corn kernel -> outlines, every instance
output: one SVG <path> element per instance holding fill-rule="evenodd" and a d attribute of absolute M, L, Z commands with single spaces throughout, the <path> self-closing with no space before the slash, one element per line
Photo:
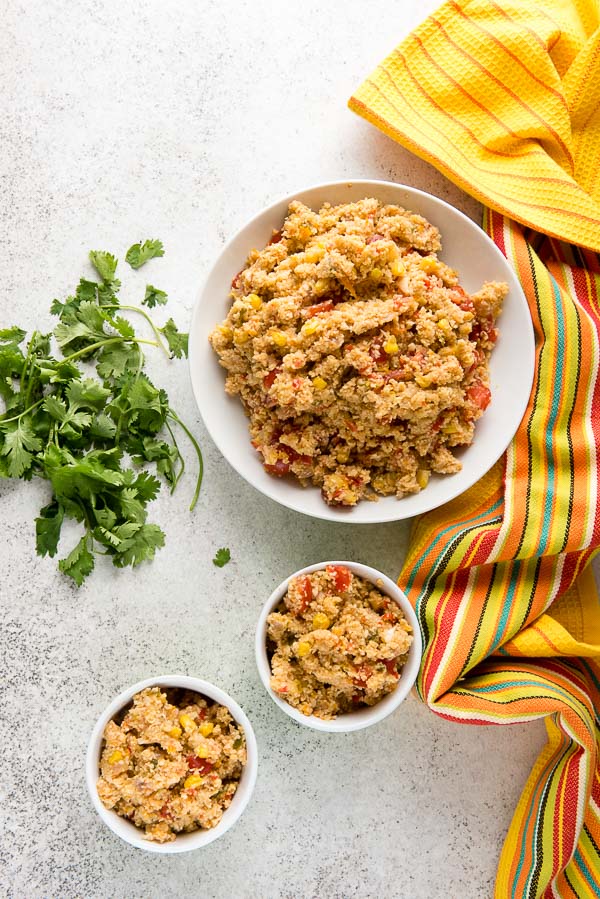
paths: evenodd
<path fill-rule="evenodd" d="M 256 310 L 260 309 L 262 305 L 262 300 L 257 294 L 251 293 L 247 298 L 250 305 Z"/>
<path fill-rule="evenodd" d="M 191 789 L 203 783 L 203 779 L 200 775 L 196 774 L 192 774 L 185 779 L 184 785 L 184 789 Z"/>
<path fill-rule="evenodd" d="M 319 327 L 319 322 L 317 318 L 313 317 L 307 321 L 304 325 L 302 330 L 305 335 L 311 335 L 317 331 Z"/>
<path fill-rule="evenodd" d="M 119 750 L 114 750 L 108 758 L 108 764 L 114 764 L 120 761 L 124 758 L 123 753 Z"/>
<path fill-rule="evenodd" d="M 245 343 L 249 340 L 250 336 L 248 332 L 239 329 L 234 332 L 233 340 L 236 345 L 240 345 Z"/>
<path fill-rule="evenodd" d="M 327 382 L 322 378 L 318 376 L 313 379 L 312 382 L 314 388 L 319 391 L 324 390 L 327 386 Z"/>
<path fill-rule="evenodd" d="M 214 724 L 210 723 L 205 723 L 199 726 L 199 730 L 203 737 L 207 737 L 213 732 L 214 728 Z"/>
<path fill-rule="evenodd" d="M 417 472 L 416 479 L 418 484 L 421 489 L 423 489 L 427 486 L 429 479 L 430 474 L 428 470 L 424 469 L 419 469 Z"/>
<path fill-rule="evenodd" d="M 315 263 L 321 260 L 326 252 L 320 247 L 315 245 L 308 248 L 305 252 L 305 261 L 309 263 Z"/>
<path fill-rule="evenodd" d="M 331 632 L 337 636 L 342 636 L 343 632 L 343 627 L 339 626 L 333 626 L 335 627 L 331 628 Z"/>
<path fill-rule="evenodd" d="M 208 757 L 209 753 L 208 748 L 203 745 L 199 745 L 195 751 L 198 758 L 204 759 Z"/>
<path fill-rule="evenodd" d="M 279 331 L 273 331 L 270 335 L 272 340 L 277 346 L 281 347 L 285 347 L 287 343 L 287 336 L 283 332 Z"/>
<path fill-rule="evenodd" d="M 444 335 L 445 338 L 449 338 L 453 336 L 453 331 L 452 327 L 446 318 L 443 318 L 438 321 L 438 326 Z"/>
<path fill-rule="evenodd" d="M 369 273 L 369 279 L 375 283 L 379 283 L 382 277 L 382 273 L 381 269 L 377 268 L 373 268 Z"/>
<path fill-rule="evenodd" d="M 311 647 L 310 643 L 304 641 L 300 641 L 298 645 L 296 652 L 297 657 L 305 657 L 311 653 Z"/>
<path fill-rule="evenodd" d="M 179 727 L 175 726 L 168 731 L 168 735 L 175 739 L 179 738 L 182 734 L 182 729 Z"/>
<path fill-rule="evenodd" d="M 390 264 L 390 270 L 394 278 L 398 278 L 403 276 L 405 274 L 406 270 L 404 263 L 399 259 L 394 259 Z"/>
<path fill-rule="evenodd" d="M 414 376 L 417 383 L 420 387 L 425 388 L 431 386 L 432 382 L 431 376 L 427 376 L 418 374 Z"/>
<path fill-rule="evenodd" d="M 399 349 L 397 342 L 395 338 L 389 338 L 383 346 L 385 353 L 389 355 L 393 355 L 398 353 Z"/>
<path fill-rule="evenodd" d="M 320 278 L 315 282 L 314 290 L 315 294 L 320 295 L 324 294 L 329 288 L 329 283 L 327 279 Z"/>
<path fill-rule="evenodd" d="M 196 726 L 195 721 L 188 715 L 184 713 L 179 716 L 179 721 L 183 728 L 187 730 L 193 730 Z"/>
<path fill-rule="evenodd" d="M 331 623 L 329 618 L 323 613 L 317 613 L 313 618 L 312 626 L 314 630 L 328 629 Z"/>
<path fill-rule="evenodd" d="M 456 423 L 450 422 L 442 427 L 442 433 L 446 435 L 452 435 L 458 433 L 460 429 L 459 428 Z"/>
<path fill-rule="evenodd" d="M 342 449 L 337 451 L 336 456 L 337 461 L 343 464 L 349 461 L 350 453 L 348 449 Z"/>
<path fill-rule="evenodd" d="M 420 268 L 425 272 L 429 274 L 438 273 L 438 263 L 436 259 L 432 257 L 423 257 L 419 263 Z"/>
<path fill-rule="evenodd" d="M 227 339 L 231 339 L 233 333 L 231 328 L 227 326 L 221 325 L 220 327 L 219 325 L 219 330 L 223 337 Z"/>

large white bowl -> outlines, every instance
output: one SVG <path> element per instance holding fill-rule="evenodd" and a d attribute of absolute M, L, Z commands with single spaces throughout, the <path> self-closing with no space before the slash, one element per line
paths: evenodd
<path fill-rule="evenodd" d="M 247 805 L 253 791 L 257 776 L 258 754 L 256 739 L 251 725 L 246 715 L 236 702 L 221 689 L 201 679 L 182 675 L 174 675 L 154 678 L 138 682 L 117 696 L 98 719 L 89 741 L 86 760 L 86 783 L 94 807 L 105 824 L 116 834 L 132 846 L 155 853 L 168 854 L 185 852 L 208 845 L 231 828 L 240 817 Z M 105 807 L 99 798 L 96 785 L 100 774 L 99 764 L 105 727 L 141 690 L 155 686 L 166 688 L 181 688 L 196 692 L 228 708 L 237 724 L 243 728 L 247 747 L 247 760 L 237 789 L 231 803 L 216 826 L 210 829 L 178 834 L 173 842 L 157 843 L 144 838 L 143 831 L 114 811 Z"/>
<path fill-rule="evenodd" d="M 273 592 L 265 604 L 258 621 L 255 637 L 255 656 L 260 678 L 265 688 L 277 706 L 298 723 L 319 731 L 339 733 L 356 731 L 376 724 L 395 711 L 409 694 L 418 675 L 422 653 L 421 632 L 416 615 L 407 597 L 392 580 L 378 570 L 362 564 L 346 561 L 330 561 L 314 564 L 296 572 L 284 580 Z M 271 669 L 267 651 L 267 619 L 286 593 L 291 579 L 322 570 L 329 565 L 348 567 L 356 575 L 374 584 L 400 607 L 405 618 L 412 628 L 413 640 L 399 682 L 394 690 L 373 706 L 342 714 L 334 719 L 323 719 L 313 715 L 305 715 L 285 701 L 270 688 Z"/>
<path fill-rule="evenodd" d="M 527 303 L 517 277 L 498 248 L 474 222 L 444 201 L 411 187 L 380 181 L 358 180 L 322 184 L 290 194 L 259 213 L 227 243 L 210 272 L 196 302 L 190 330 L 189 360 L 193 391 L 204 422 L 218 448 L 235 470 L 259 491 L 283 505 L 316 518 L 355 523 L 375 523 L 408 518 L 440 506 L 469 488 L 490 469 L 508 446 L 525 412 L 533 380 L 535 353 L 533 327 Z M 263 247 L 283 222 L 290 201 L 297 198 L 316 210 L 325 202 L 336 204 L 374 197 L 386 203 L 397 204 L 424 216 L 441 231 L 443 249 L 439 257 L 458 271 L 466 292 L 476 292 L 485 280 L 507 281 L 509 290 L 499 322 L 500 337 L 490 359 L 492 402 L 477 425 L 473 444 L 459 453 L 464 468 L 453 475 L 433 475 L 424 491 L 403 498 L 387 497 L 375 502 L 363 501 L 351 509 L 326 506 L 317 487 L 304 488 L 293 478 L 280 479 L 267 474 L 249 440 L 248 421 L 239 399 L 227 396 L 224 389 L 225 373 L 207 339 L 212 329 L 228 314 L 232 278 L 243 267 L 249 250 Z"/>

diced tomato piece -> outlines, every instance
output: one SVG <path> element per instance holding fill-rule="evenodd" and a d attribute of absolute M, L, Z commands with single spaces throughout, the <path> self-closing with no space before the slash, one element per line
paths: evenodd
<path fill-rule="evenodd" d="M 382 374 L 385 381 L 396 380 L 407 380 L 410 376 L 406 369 L 395 369 L 387 372 L 383 372 Z"/>
<path fill-rule="evenodd" d="M 453 288 L 454 292 L 459 294 L 458 299 L 451 295 L 451 300 L 463 310 L 474 313 L 475 311 L 475 307 L 472 300 L 460 285 Z"/>
<path fill-rule="evenodd" d="M 467 389 L 467 395 L 469 399 L 477 405 L 480 409 L 485 410 L 489 405 L 491 398 L 491 393 L 488 387 L 477 381 L 472 386 Z"/>
<path fill-rule="evenodd" d="M 206 774 L 211 771 L 214 766 L 213 762 L 208 761 L 210 760 L 200 758 L 196 756 L 188 756 L 186 759 L 189 769 L 193 769 L 197 770 L 202 774 Z"/>
<path fill-rule="evenodd" d="M 387 360 L 387 356 L 380 341 L 376 340 L 371 344 L 369 350 L 369 354 L 374 361 L 379 363 Z"/>
<path fill-rule="evenodd" d="M 333 577 L 336 590 L 341 593 L 347 590 L 352 581 L 352 573 L 346 566 L 327 566 L 326 571 Z"/>
<path fill-rule="evenodd" d="M 289 689 L 287 686 L 282 686 L 284 687 L 280 687 L 277 692 L 282 693 L 287 693 Z"/>
<path fill-rule="evenodd" d="M 371 667 L 367 665 L 363 665 L 356 670 L 356 675 L 353 679 L 353 683 L 360 688 L 363 689 L 365 688 L 369 679 L 372 675 L 373 671 Z"/>
<path fill-rule="evenodd" d="M 169 810 L 168 803 L 165 803 L 161 808 L 158 813 L 160 817 L 164 819 L 168 819 L 172 820 L 172 815 Z"/>
<path fill-rule="evenodd" d="M 436 419 L 432 425 L 432 431 L 436 432 L 439 431 L 442 426 L 444 419 L 444 415 L 440 414 Z"/>
<path fill-rule="evenodd" d="M 277 243 L 281 241 L 283 235 L 281 230 L 277 230 L 279 231 L 274 231 L 267 245 L 271 245 Z"/>
<path fill-rule="evenodd" d="M 231 285 L 232 289 L 238 289 L 240 286 L 240 277 L 243 271 L 243 269 L 236 274 L 232 280 Z"/>
<path fill-rule="evenodd" d="M 287 475 L 289 472 L 290 467 L 289 462 L 285 462 L 281 460 L 279 460 L 273 464 L 265 464 L 264 467 L 267 472 L 275 476 L 280 477 Z"/>
<path fill-rule="evenodd" d="M 303 612 L 311 602 L 313 598 L 312 584 L 309 577 L 305 576 L 298 581 L 298 591 L 302 601 L 302 607 L 301 611 Z"/>
<path fill-rule="evenodd" d="M 393 612 L 389 611 L 387 611 L 381 616 L 381 620 L 385 622 L 394 622 L 395 618 Z"/>
<path fill-rule="evenodd" d="M 276 367 L 269 372 L 263 379 L 263 385 L 266 390 L 270 389 L 274 382 L 278 374 L 281 373 L 282 369 L 278 367 Z"/>
<path fill-rule="evenodd" d="M 319 314 L 328 312 L 334 309 L 334 300 L 328 300 L 317 304 L 312 305 L 304 309 L 302 313 L 303 317 L 307 319 Z"/>
<path fill-rule="evenodd" d="M 351 698 L 352 703 L 356 705 L 357 705 L 362 701 L 362 697 L 358 694 L 354 694 Z"/>
<path fill-rule="evenodd" d="M 294 449 L 286 444 L 279 444 L 280 449 L 287 454 L 289 462 L 293 462 L 300 461 L 306 464 L 310 464 L 312 461 L 312 457 L 309 455 L 299 453 Z"/>
<path fill-rule="evenodd" d="M 200 720 L 204 720 L 205 719 L 207 714 L 207 710 L 205 708 L 201 708 L 199 711 L 198 716 Z"/>
<path fill-rule="evenodd" d="M 397 661 L 397 657 L 390 659 L 383 659 L 381 660 L 385 666 L 389 674 L 393 675 L 397 677 L 399 676 L 396 665 Z"/>

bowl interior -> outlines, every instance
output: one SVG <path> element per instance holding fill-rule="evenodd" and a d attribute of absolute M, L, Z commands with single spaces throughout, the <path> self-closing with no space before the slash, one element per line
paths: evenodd
<path fill-rule="evenodd" d="M 150 852 L 169 854 L 189 851 L 211 843 L 229 829 L 238 819 L 247 805 L 255 784 L 257 769 L 257 749 L 255 736 L 251 724 L 242 709 L 223 691 L 206 681 L 182 675 L 174 675 L 150 679 L 137 683 L 116 697 L 99 718 L 90 739 L 86 762 L 86 779 L 89 793 L 96 811 L 113 832 L 132 845 Z M 127 706 L 138 692 L 152 686 L 185 688 L 201 694 L 228 708 L 236 722 L 242 726 L 246 738 L 247 760 L 238 787 L 230 805 L 225 811 L 220 821 L 214 828 L 177 835 L 173 842 L 160 844 L 144 839 L 142 830 L 103 805 L 97 793 L 96 784 L 99 774 L 99 764 L 104 730 L 108 722 Z"/>
<path fill-rule="evenodd" d="M 524 295 L 515 274 L 498 248 L 477 225 L 457 210 L 437 198 L 410 187 L 380 181 L 354 181 L 319 185 L 293 194 L 267 208 L 241 229 L 225 247 L 209 274 L 195 306 L 190 332 L 190 373 L 195 397 L 204 422 L 218 448 L 237 472 L 264 494 L 285 506 L 317 518 L 354 523 L 374 523 L 408 518 L 439 506 L 463 492 L 485 474 L 507 447 L 523 416 L 530 393 L 534 370 L 534 339 L 532 322 Z M 461 452 L 462 470 L 454 475 L 433 475 L 425 491 L 398 500 L 394 497 L 381 498 L 378 502 L 362 502 L 352 509 L 331 508 L 324 503 L 317 488 L 304 488 L 292 478 L 278 479 L 266 473 L 249 439 L 248 422 L 239 399 L 227 396 L 224 390 L 225 374 L 208 342 L 209 333 L 226 315 L 230 305 L 229 294 L 232 278 L 244 266 L 247 254 L 253 248 L 262 248 L 281 225 L 291 199 L 297 198 L 316 209 L 325 202 L 338 203 L 355 201 L 365 197 L 374 197 L 384 202 L 400 205 L 422 215 L 440 229 L 443 247 L 440 257 L 449 265 L 458 270 L 465 289 L 473 293 L 487 280 L 507 281 L 509 290 L 499 322 L 500 337 L 490 359 L 492 402 L 477 426 L 473 444 Z"/>
<path fill-rule="evenodd" d="M 416 615 L 407 597 L 392 580 L 377 570 L 359 563 L 344 561 L 330 561 L 313 564 L 289 576 L 271 595 L 263 608 L 257 625 L 255 649 L 257 665 L 262 682 L 273 700 L 283 711 L 300 724 L 325 732 L 352 732 L 372 725 L 382 720 L 397 708 L 410 692 L 418 675 L 422 654 L 422 642 L 420 629 Z M 292 578 L 321 570 L 328 565 L 338 565 L 347 567 L 355 574 L 373 583 L 399 605 L 413 632 L 413 641 L 397 687 L 374 706 L 343 714 L 332 720 L 325 720 L 313 715 L 305 715 L 279 697 L 270 687 L 270 665 L 266 645 L 266 619 L 283 597 Z"/>

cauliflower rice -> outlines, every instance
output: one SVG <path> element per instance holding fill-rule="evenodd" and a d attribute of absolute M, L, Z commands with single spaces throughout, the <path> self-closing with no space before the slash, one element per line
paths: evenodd
<path fill-rule="evenodd" d="M 250 421 L 251 443 L 261 455 L 265 469 L 274 476 L 295 475 L 303 485 L 318 485 L 327 504 L 353 507 L 361 498 L 416 493 L 426 486 L 431 473 L 454 473 L 462 468 L 453 451 L 472 443 L 475 423 L 490 402 L 488 360 L 497 337 L 495 322 L 508 289 L 506 283 L 486 282 L 476 294 L 468 295 L 459 284 L 459 275 L 436 257 L 441 247 L 439 231 L 422 217 L 371 198 L 335 207 L 326 204 L 317 212 L 294 200 L 281 229 L 264 249 L 251 251 L 244 269 L 232 280 L 232 305 L 225 321 L 214 330 L 209 339 L 227 373 L 226 392 L 240 397 Z"/>
<path fill-rule="evenodd" d="M 177 833 L 212 828 L 218 823 L 236 792 L 246 760 L 246 746 L 243 730 L 233 719 L 228 709 L 194 692 L 154 687 L 142 691 L 136 695 L 121 721 L 111 720 L 106 726 L 100 764 L 101 776 L 97 783 L 98 795 L 105 806 L 144 830 L 147 839 L 161 843 L 174 840 Z"/>
<path fill-rule="evenodd" d="M 267 617 L 267 649 L 270 656 L 271 671 L 270 686 L 279 696 L 304 714 L 329 719 L 364 706 L 373 706 L 396 688 L 413 639 L 412 630 L 398 605 L 370 582 L 352 573 L 346 566 L 332 566 L 311 574 L 291 579 L 286 593 L 276 610 Z"/>

